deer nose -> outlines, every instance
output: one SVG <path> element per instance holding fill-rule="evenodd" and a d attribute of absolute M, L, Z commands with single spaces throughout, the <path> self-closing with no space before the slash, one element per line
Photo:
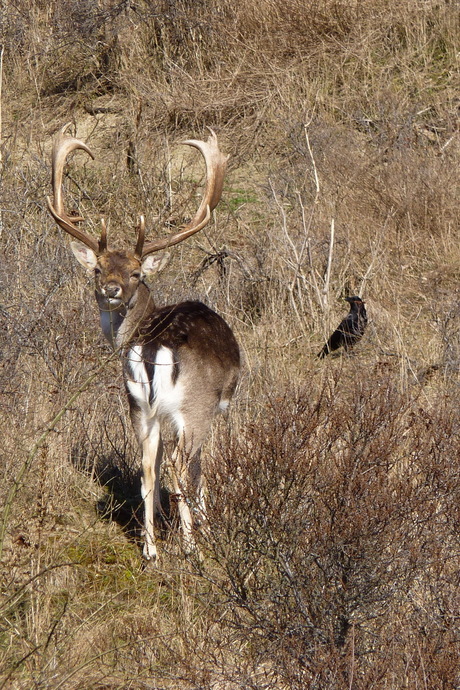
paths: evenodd
<path fill-rule="evenodd" d="M 122 288 L 118 284 L 114 283 L 110 283 L 105 285 L 103 291 L 105 296 L 110 299 L 120 299 L 122 294 Z"/>

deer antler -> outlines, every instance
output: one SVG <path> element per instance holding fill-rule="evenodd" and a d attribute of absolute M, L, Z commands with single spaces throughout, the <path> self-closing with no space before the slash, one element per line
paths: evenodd
<path fill-rule="evenodd" d="M 176 234 L 149 242 L 144 247 L 145 227 L 144 219 L 141 215 L 138 227 L 138 237 L 134 253 L 137 258 L 141 259 L 147 255 L 177 244 L 199 231 L 209 222 L 212 210 L 216 207 L 221 197 L 227 161 L 229 156 L 222 154 L 219 149 L 216 134 L 211 128 L 210 135 L 207 141 L 193 140 L 187 140 L 182 143 L 197 148 L 201 153 L 206 163 L 206 185 L 201 203 L 193 219 Z M 107 236 L 105 223 L 102 219 L 101 237 L 99 241 L 90 235 L 79 229 L 75 224 L 84 220 L 81 216 L 70 216 L 66 213 L 62 197 L 62 182 L 64 166 L 68 155 L 76 149 L 82 149 L 94 159 L 92 152 L 85 143 L 65 134 L 71 123 L 67 123 L 59 132 L 54 142 L 52 156 L 52 172 L 53 202 L 47 197 L 48 208 L 56 223 L 69 234 L 87 246 L 99 256 L 107 247 Z"/>
<path fill-rule="evenodd" d="M 221 197 L 227 161 L 229 156 L 222 154 L 219 149 L 216 134 L 211 128 L 210 135 L 206 142 L 197 140 L 187 140 L 182 143 L 197 148 L 201 153 L 206 163 L 206 185 L 201 203 L 193 219 L 176 234 L 149 242 L 142 249 L 143 241 L 140 236 L 143 232 L 143 224 L 139 224 L 139 232 L 136 253 L 143 257 L 179 243 L 202 229 L 209 222 L 212 210 L 216 207 Z"/>
<path fill-rule="evenodd" d="M 101 238 L 99 242 L 94 238 L 81 230 L 74 224 L 83 220 L 81 216 L 70 216 L 66 213 L 62 197 L 62 181 L 65 162 L 67 157 L 73 150 L 82 149 L 94 160 L 94 155 L 84 142 L 66 135 L 66 131 L 71 123 L 67 123 L 59 132 L 55 139 L 52 154 L 52 176 L 53 198 L 54 203 L 47 197 L 48 209 L 58 225 L 69 234 L 90 248 L 98 255 L 106 249 L 106 236 L 105 225 L 103 222 L 102 229 Z"/>

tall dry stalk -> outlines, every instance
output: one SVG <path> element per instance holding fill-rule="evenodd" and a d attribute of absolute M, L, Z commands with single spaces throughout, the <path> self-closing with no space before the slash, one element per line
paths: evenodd
<path fill-rule="evenodd" d="M 3 62 L 4 46 L 0 44 L 0 167 L 2 163 L 2 146 L 3 142 L 2 135 L 2 95 L 3 73 Z"/>

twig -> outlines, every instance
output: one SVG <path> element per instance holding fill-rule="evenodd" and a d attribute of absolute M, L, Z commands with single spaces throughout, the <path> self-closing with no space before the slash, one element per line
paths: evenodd
<path fill-rule="evenodd" d="M 327 308 L 328 304 L 328 297 L 330 278 L 331 274 L 333 253 L 335 232 L 335 222 L 333 217 L 331 221 L 330 237 L 328 259 L 326 271 L 324 279 L 323 296 L 323 309 Z"/>
<path fill-rule="evenodd" d="M 320 183 L 315 160 L 310 143 L 308 132 L 308 127 L 310 122 L 304 124 L 305 136 L 307 147 L 310 157 L 313 169 L 313 173 L 315 181 L 316 192 L 314 202 L 315 205 L 318 201 L 320 192 Z"/>
<path fill-rule="evenodd" d="M 394 208 L 392 207 L 388 213 L 383 226 L 382 230 L 377 235 L 377 240 L 375 244 L 375 249 L 372 245 L 373 256 L 371 261 L 361 281 L 361 285 L 357 294 L 361 297 L 363 296 L 366 282 L 368 281 L 369 277 L 373 270 L 375 264 L 378 258 L 380 258 L 379 253 L 380 248 L 381 240 L 384 235 L 390 218 L 394 217 Z"/>
<path fill-rule="evenodd" d="M 0 166 L 2 162 L 2 142 L 3 144 L 2 135 L 2 90 L 3 68 L 3 59 L 4 47 L 2 43 L 0 46 Z"/>
<path fill-rule="evenodd" d="M 279 200 L 271 180 L 269 180 L 270 188 L 275 202 L 281 215 L 284 234 L 289 245 L 290 245 L 294 258 L 294 262 L 288 262 L 294 265 L 294 274 L 288 288 L 292 307 L 301 326 L 303 327 L 303 321 L 298 309 L 294 295 L 294 290 L 300 270 L 301 258 L 287 228 L 287 219 L 285 210 Z"/>
<path fill-rule="evenodd" d="M 2 133 L 2 91 L 3 69 L 3 59 L 4 47 L 2 43 L 0 46 L 0 169 L 2 165 L 2 148 L 3 144 Z M 0 237 L 3 232 L 3 219 L 2 212 L 0 209 Z"/>
<path fill-rule="evenodd" d="M 310 274 L 320 305 L 322 301 L 317 284 L 311 255 L 310 236 L 310 232 L 316 205 L 318 204 L 320 192 L 320 183 L 315 160 L 309 137 L 308 130 L 311 120 L 304 124 L 305 139 L 313 170 L 313 175 L 315 183 L 315 195 L 308 222 L 306 220 L 304 207 L 299 193 L 298 196 L 302 212 L 302 220 L 305 231 L 305 243 L 309 260 Z"/>
<path fill-rule="evenodd" d="M 358 296 L 361 297 L 363 296 L 365 283 L 366 283 L 369 277 L 369 276 L 373 269 L 375 261 L 376 261 L 377 255 L 374 255 L 371 262 L 368 267 L 361 281 L 361 285 L 358 292 Z"/>
<path fill-rule="evenodd" d="M 300 193 L 301 192 L 297 192 L 299 203 L 302 213 L 302 226 L 304 230 L 305 237 L 304 244 L 301 251 L 302 258 L 305 250 L 306 250 L 308 259 L 310 280 L 308 282 L 303 272 L 300 276 L 304 284 L 307 284 L 313 287 L 319 304 L 322 304 L 321 294 L 317 283 L 311 251 L 311 243 L 310 230 L 312 222 L 314 210 L 314 205 L 312 209 L 307 223 L 305 209 Z M 309 292 L 306 293 L 309 294 L 310 308 L 312 314 L 313 312 L 313 306 Z M 315 204 L 316 202 L 316 197 L 315 198 Z"/>
<path fill-rule="evenodd" d="M 350 673 L 349 686 L 349 690 L 352 690 L 353 686 L 354 677 L 355 657 L 355 626 L 353 622 L 352 626 L 351 641 L 351 654 Z"/>

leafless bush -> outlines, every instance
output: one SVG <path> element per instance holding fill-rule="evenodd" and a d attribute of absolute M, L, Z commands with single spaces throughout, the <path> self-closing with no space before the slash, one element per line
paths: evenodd
<path fill-rule="evenodd" d="M 209 470 L 209 528 L 200 537 L 208 559 L 216 565 L 213 594 L 206 594 L 237 640 L 249 642 L 254 658 L 272 668 L 274 688 L 280 682 L 287 687 L 343 687 L 345 682 L 364 689 L 380 675 L 380 682 L 396 670 L 385 662 L 389 641 L 386 637 L 397 617 L 412 625 L 427 594 L 432 603 L 430 621 L 423 615 L 426 637 L 435 632 L 440 643 L 438 668 L 430 674 L 432 686 L 443 687 L 445 673 L 453 682 L 459 671 L 457 664 L 447 672 L 454 643 L 450 625 L 441 622 L 445 615 L 452 621 L 452 606 L 435 605 L 428 593 L 441 579 L 452 594 L 458 580 L 453 559 L 459 550 L 454 504 L 458 501 L 458 469 L 448 461 L 457 454 L 457 421 L 449 405 L 433 413 L 439 426 L 430 415 L 415 413 L 418 403 L 398 391 L 392 376 L 374 369 L 365 379 L 360 365 L 345 391 L 339 377 L 324 388 L 318 399 L 306 390 L 268 398 L 264 415 L 232 438 L 216 455 Z M 416 651 L 418 632 L 406 628 L 407 643 Z M 428 661 L 431 651 L 419 651 L 421 666 Z M 404 666 L 404 654 L 395 653 L 394 664 Z"/>

